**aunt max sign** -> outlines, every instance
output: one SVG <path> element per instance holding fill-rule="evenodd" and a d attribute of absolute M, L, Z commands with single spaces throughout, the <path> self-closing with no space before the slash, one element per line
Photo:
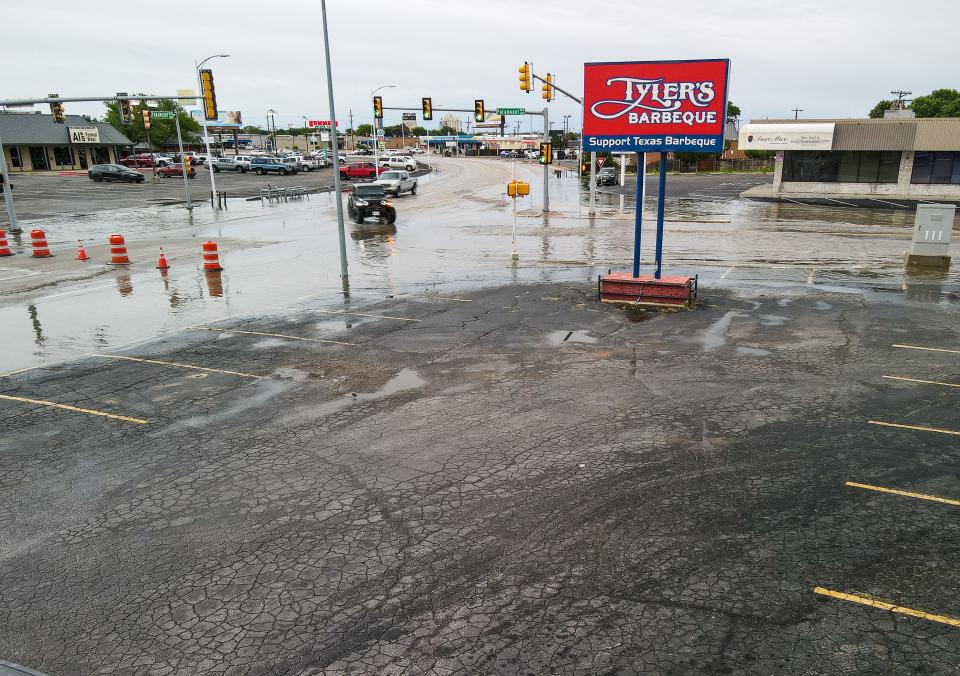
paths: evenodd
<path fill-rule="evenodd" d="M 729 59 L 710 60 L 621 62 L 591 63 L 584 64 L 584 103 L 583 148 L 587 151 L 633 152 L 672 151 L 714 153 L 722 151 L 727 102 Z"/>

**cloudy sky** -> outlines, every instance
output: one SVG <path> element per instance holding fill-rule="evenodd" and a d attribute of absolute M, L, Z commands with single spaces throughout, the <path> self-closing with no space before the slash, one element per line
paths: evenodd
<path fill-rule="evenodd" d="M 384 84 L 397 86 L 381 92 L 386 106 L 419 106 L 421 96 L 432 96 L 435 107 L 471 108 L 474 98 L 484 98 L 488 109 L 503 105 L 542 109 L 539 90 L 527 95 L 518 89 L 517 67 L 528 59 L 538 74 L 554 72 L 560 85 L 581 93 L 583 61 L 595 61 L 729 57 L 731 61 L 731 97 L 746 118 L 791 117 L 790 108 L 801 107 L 803 117 L 861 117 L 893 88 L 921 94 L 941 86 L 958 87 L 955 38 L 960 12 L 957 0 L 924 0 L 906 4 L 889 0 L 797 0 L 787 3 L 753 0 L 616 0 L 487 0 L 472 2 L 453 0 L 328 0 L 337 115 L 343 126 L 352 108 L 355 124 L 371 121 L 369 90 Z M 107 2 L 103 0 L 2 0 L 5 50 L 0 98 L 37 97 L 53 92 L 66 96 L 104 95 L 126 90 L 164 94 L 195 85 L 193 62 L 218 52 L 232 57 L 212 61 L 220 109 L 242 111 L 245 124 L 265 125 L 265 111 L 276 108 L 278 129 L 306 117 L 328 119 L 319 0 L 270 0 Z M 567 114 L 571 128 L 579 125 L 579 105 L 561 98 L 550 105 L 550 117 L 561 127 Z M 103 114 L 100 104 L 67 104 L 67 112 Z M 398 123 L 400 112 L 387 110 L 386 124 Z"/>

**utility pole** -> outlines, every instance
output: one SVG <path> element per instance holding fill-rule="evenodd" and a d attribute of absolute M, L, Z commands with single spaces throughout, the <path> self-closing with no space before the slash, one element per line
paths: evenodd
<path fill-rule="evenodd" d="M 906 97 L 912 95 L 912 91 L 898 90 L 892 90 L 891 94 L 897 98 L 892 104 L 891 109 L 896 110 L 902 110 L 906 109 Z"/>
<path fill-rule="evenodd" d="M 345 296 L 349 296 L 349 283 L 344 224 L 343 203 L 339 167 L 339 152 L 336 150 L 331 153 L 333 162 L 334 186 L 334 197 L 337 211 L 342 290 Z M 327 21 L 326 0 L 321 0 L 322 19 L 327 81 L 328 97 L 331 124 L 333 128 L 332 133 L 336 134 L 335 126 L 336 122 L 335 106 L 332 79 Z"/>
<path fill-rule="evenodd" d="M 353 121 L 352 108 L 348 110 L 348 116 L 350 125 L 351 143 L 352 148 L 350 149 L 356 150 L 355 139 L 355 134 L 353 126 Z"/>
<path fill-rule="evenodd" d="M 799 112 L 803 112 L 803 109 L 795 108 L 794 109 L 790 109 L 795 113 L 795 120 L 799 118 L 798 117 Z"/>

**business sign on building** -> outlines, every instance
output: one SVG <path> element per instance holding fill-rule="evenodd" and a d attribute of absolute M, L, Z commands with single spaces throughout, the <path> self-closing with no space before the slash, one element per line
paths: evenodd
<path fill-rule="evenodd" d="M 68 130 L 71 144 L 100 144 L 100 137 L 98 128 L 90 126 L 88 127 L 69 127 Z"/>
<path fill-rule="evenodd" d="M 738 148 L 742 150 L 831 150 L 833 141 L 834 123 L 771 124 L 758 123 L 746 125 L 740 130 Z"/>
<path fill-rule="evenodd" d="M 309 128 L 324 127 L 330 128 L 331 124 L 331 120 L 311 120 L 307 119 L 307 125 Z M 340 123 L 336 122 L 334 126 L 338 127 Z"/>
<path fill-rule="evenodd" d="M 584 63 L 584 102 L 583 147 L 586 151 L 636 152 L 671 151 L 713 153 L 722 152 L 727 107 L 729 59 Z"/>

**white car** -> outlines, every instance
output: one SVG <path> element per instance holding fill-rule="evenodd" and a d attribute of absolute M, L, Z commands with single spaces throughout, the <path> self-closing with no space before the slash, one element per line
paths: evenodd
<path fill-rule="evenodd" d="M 385 193 L 399 196 L 401 192 L 405 192 L 409 191 L 411 195 L 415 195 L 417 191 L 417 180 L 411 176 L 407 171 L 399 170 L 382 172 L 378 179 L 373 184 L 383 186 Z"/>
<path fill-rule="evenodd" d="M 391 169 L 404 169 L 407 171 L 414 171 L 417 167 L 417 162 L 411 157 L 407 155 L 399 155 L 395 156 L 380 157 L 378 164 L 382 167 L 387 167 Z"/>

